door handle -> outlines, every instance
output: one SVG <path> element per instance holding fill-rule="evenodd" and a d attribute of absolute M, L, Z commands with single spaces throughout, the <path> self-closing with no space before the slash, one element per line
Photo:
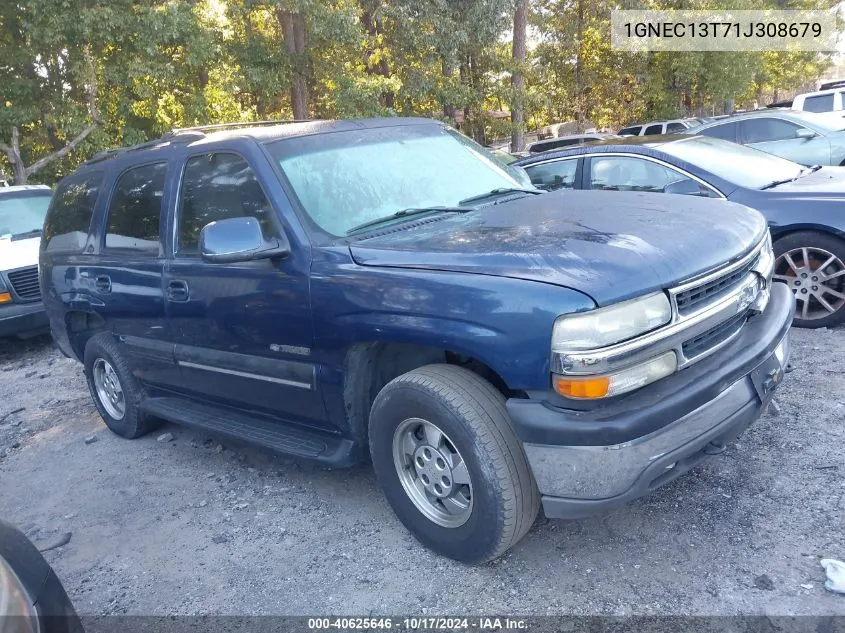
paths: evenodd
<path fill-rule="evenodd" d="M 166 292 L 168 300 L 176 302 L 186 302 L 189 298 L 189 290 L 187 282 L 182 280 L 173 280 L 168 283 Z"/>
<path fill-rule="evenodd" d="M 95 280 L 95 286 L 97 291 L 101 293 L 111 293 L 111 278 L 107 275 L 98 275 Z"/>

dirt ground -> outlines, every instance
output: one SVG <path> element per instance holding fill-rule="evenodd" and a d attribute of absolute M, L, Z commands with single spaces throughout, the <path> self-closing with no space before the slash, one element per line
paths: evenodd
<path fill-rule="evenodd" d="M 845 558 L 845 330 L 792 331 L 794 370 L 781 387 L 772 410 L 726 451 L 652 496 L 600 517 L 569 522 L 540 519 L 524 540 L 497 562 L 474 569 L 431 554 L 406 533 L 380 494 L 370 467 L 331 472 L 170 425 L 145 438 L 130 442 L 110 434 L 91 405 L 80 365 L 61 356 L 47 339 L 0 343 L 0 516 L 20 526 L 42 548 L 71 533 L 69 543 L 45 553 L 81 614 L 482 614 L 790 614 L 845 614 L 845 596 L 825 592 L 820 558 Z"/>

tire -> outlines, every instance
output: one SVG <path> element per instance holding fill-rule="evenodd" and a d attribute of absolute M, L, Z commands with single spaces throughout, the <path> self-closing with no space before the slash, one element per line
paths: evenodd
<path fill-rule="evenodd" d="M 813 231 L 803 231 L 790 234 L 777 240 L 773 246 L 776 259 L 773 280 L 787 283 L 796 298 L 796 311 L 793 325 L 804 328 L 830 327 L 845 321 L 845 242 L 829 234 Z"/>
<path fill-rule="evenodd" d="M 109 332 L 93 336 L 86 344 L 84 355 L 85 376 L 95 405 L 109 429 L 116 434 L 127 439 L 135 439 L 148 433 L 160 425 L 160 421 L 141 411 L 140 405 L 146 394 L 137 380 L 130 370 L 113 337 Z M 106 395 L 101 395 L 104 389 L 98 389 L 96 374 L 102 371 L 107 374 L 111 371 L 112 379 L 118 387 L 112 391 L 119 391 L 122 396 L 123 408 L 122 415 L 118 415 L 120 407 Z"/>
<path fill-rule="evenodd" d="M 394 379 L 384 387 L 375 399 L 370 415 L 369 440 L 372 461 L 377 478 L 389 503 L 402 523 L 423 544 L 440 554 L 465 563 L 478 564 L 495 559 L 520 540 L 529 530 L 538 514 L 540 497 L 522 446 L 510 422 L 503 395 L 483 378 L 464 368 L 437 363 L 416 369 Z M 413 494 L 429 499 L 435 495 L 422 492 L 424 471 L 417 470 L 416 462 L 425 458 L 426 447 L 435 449 L 430 462 L 417 462 L 437 477 L 444 458 L 448 463 L 448 474 L 441 481 L 450 481 L 452 506 L 464 508 L 455 514 L 436 512 L 447 504 L 439 497 L 432 503 L 414 501 Z M 428 423 L 444 434 L 439 444 L 430 441 Z M 437 520 L 427 515 L 421 507 L 438 516 Z M 463 478 L 468 478 L 469 484 L 458 483 Z M 394 459 L 395 451 L 404 455 Z"/>

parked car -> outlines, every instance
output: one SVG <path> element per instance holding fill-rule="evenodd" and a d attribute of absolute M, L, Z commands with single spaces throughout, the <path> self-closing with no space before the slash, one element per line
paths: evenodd
<path fill-rule="evenodd" d="M 0 520 L 0 631 L 11 633 L 84 633 L 82 625 L 60 581 L 43 556 L 24 534 L 11 525 Z"/>
<path fill-rule="evenodd" d="M 41 299 L 38 281 L 38 256 L 42 225 L 51 196 L 49 187 L 42 185 L 0 187 L 0 338 L 14 336 L 23 338 L 48 331 L 48 323 Z"/>
<path fill-rule="evenodd" d="M 538 187 L 551 190 L 560 188 L 675 193 L 730 200 L 759 209 L 768 220 L 776 254 L 775 279 L 786 283 L 794 293 L 797 304 L 795 324 L 800 327 L 821 327 L 841 323 L 845 317 L 845 175 L 837 168 L 804 167 L 769 154 L 714 138 L 676 135 L 633 139 L 556 152 L 518 161 Z"/>
<path fill-rule="evenodd" d="M 618 131 L 616 135 L 623 136 L 642 136 L 657 135 L 682 132 L 687 129 L 698 126 L 701 122 L 699 119 L 678 119 L 666 121 L 654 121 L 649 123 L 626 126 Z"/>
<path fill-rule="evenodd" d="M 534 142 L 527 147 L 527 152 L 530 154 L 538 153 L 568 146 L 603 140 L 616 137 L 616 135 L 599 133 L 570 135 L 551 139 Z"/>
<path fill-rule="evenodd" d="M 800 111 L 819 113 L 838 111 L 843 111 L 843 92 L 845 92 L 845 85 L 835 88 L 818 90 L 818 91 L 800 94 L 793 98 L 790 107 L 795 110 Z"/>
<path fill-rule="evenodd" d="M 183 131 L 151 143 L 97 156 L 60 183 L 46 221 L 40 264 L 42 288 L 55 340 L 62 352 L 82 362 L 95 405 L 110 429 L 122 437 L 139 438 L 163 418 L 339 468 L 370 458 L 383 491 L 398 517 L 422 543 L 452 558 L 475 563 L 497 557 L 529 531 L 541 502 L 548 517 L 580 517 L 613 508 L 676 478 L 757 418 L 783 375 L 794 301 L 784 284 L 770 285 L 773 256 L 764 218 L 748 208 L 718 200 L 618 194 L 612 206 L 600 192 L 550 193 L 520 186 L 517 177 L 472 141 L 434 120 L 393 118 Z M 67 207 L 67 191 L 79 191 L 77 206 Z"/>
<path fill-rule="evenodd" d="M 736 115 L 691 129 L 684 133 L 714 137 L 752 147 L 804 165 L 845 165 L 845 119 L 841 116 L 771 109 Z"/>

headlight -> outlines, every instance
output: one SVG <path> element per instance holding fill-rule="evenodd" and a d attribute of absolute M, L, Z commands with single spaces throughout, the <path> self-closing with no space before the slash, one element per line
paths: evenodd
<path fill-rule="evenodd" d="M 9 623 L 14 633 L 37 633 L 39 629 L 37 615 L 31 602 L 22 584 L 15 573 L 2 557 L 0 557 L 0 623 L 5 622 Z"/>
<path fill-rule="evenodd" d="M 677 368 L 677 358 L 674 351 L 669 351 L 657 357 L 611 374 L 600 376 L 564 376 L 554 375 L 553 382 L 555 391 L 563 396 L 578 399 L 591 399 L 608 397 L 632 391 L 674 373 Z"/>
<path fill-rule="evenodd" d="M 671 320 L 671 308 L 668 297 L 661 292 L 610 306 L 586 312 L 558 317 L 554 325 L 552 336 L 552 352 L 560 352 L 586 350 L 603 347 L 635 337 L 667 323 Z"/>

